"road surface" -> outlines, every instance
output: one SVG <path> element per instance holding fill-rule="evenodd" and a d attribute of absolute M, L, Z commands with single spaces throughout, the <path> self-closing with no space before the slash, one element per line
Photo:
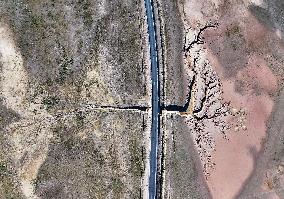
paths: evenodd
<path fill-rule="evenodd" d="M 151 65 L 152 90 L 152 113 L 151 136 L 151 143 L 150 162 L 150 166 L 149 189 L 149 198 L 152 199 L 156 198 L 157 173 L 157 163 L 158 141 L 160 124 L 160 120 L 159 115 L 160 109 L 159 74 L 158 62 L 156 37 L 155 28 L 154 11 L 153 4 L 152 0 L 145 0 L 148 27 L 148 31 L 150 47 Z"/>

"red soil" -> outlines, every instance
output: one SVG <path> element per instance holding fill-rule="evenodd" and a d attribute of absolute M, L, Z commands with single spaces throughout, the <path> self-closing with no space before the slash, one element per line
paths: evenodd
<path fill-rule="evenodd" d="M 226 79 L 223 74 L 223 68 L 216 57 L 212 53 L 210 56 L 210 61 L 221 77 L 221 81 L 223 86 L 223 95 L 224 101 L 230 101 L 232 106 L 237 109 L 244 108 L 247 114 L 245 124 L 248 130 L 242 130 L 235 132 L 233 127 L 229 132 L 227 132 L 229 140 L 225 140 L 220 136 L 216 141 L 216 150 L 213 154 L 213 160 L 216 164 L 215 169 L 212 173 L 208 181 L 208 185 L 213 197 L 217 199 L 228 199 L 233 198 L 239 191 L 248 177 L 249 177 L 253 170 L 255 159 L 262 146 L 262 142 L 266 135 L 266 123 L 271 113 L 274 103 L 268 94 L 275 92 L 277 88 L 277 79 L 273 74 L 262 57 L 254 55 L 249 57 L 249 60 L 245 68 L 239 70 L 235 76 Z M 237 80 L 244 82 L 244 93 L 239 93 L 235 91 L 235 84 Z M 230 122 L 234 122 L 237 120 L 230 117 Z"/>

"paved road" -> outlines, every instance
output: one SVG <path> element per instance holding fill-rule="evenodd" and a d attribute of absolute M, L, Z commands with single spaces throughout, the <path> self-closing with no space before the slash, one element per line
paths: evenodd
<path fill-rule="evenodd" d="M 159 115 L 160 109 L 159 74 L 156 39 L 155 26 L 154 13 L 152 0 L 145 0 L 146 9 L 147 15 L 148 30 L 150 46 L 151 64 L 152 89 L 152 114 L 151 137 L 151 145 L 150 162 L 150 166 L 149 189 L 149 198 L 152 199 L 156 198 L 157 171 L 157 161 L 158 141 L 160 124 L 160 120 Z"/>

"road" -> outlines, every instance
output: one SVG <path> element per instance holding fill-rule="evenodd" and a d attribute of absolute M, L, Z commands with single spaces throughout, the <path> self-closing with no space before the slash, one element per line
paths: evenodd
<path fill-rule="evenodd" d="M 159 116 L 160 108 L 160 99 L 159 76 L 159 69 L 158 64 L 157 47 L 155 27 L 154 13 L 153 2 L 150 0 L 145 0 L 148 27 L 148 31 L 150 47 L 151 65 L 152 90 L 152 113 L 151 136 L 151 143 L 150 162 L 150 166 L 149 189 L 149 198 L 152 199 L 156 198 L 157 173 L 157 160 L 158 144 L 158 140 L 160 128 L 160 120 Z"/>

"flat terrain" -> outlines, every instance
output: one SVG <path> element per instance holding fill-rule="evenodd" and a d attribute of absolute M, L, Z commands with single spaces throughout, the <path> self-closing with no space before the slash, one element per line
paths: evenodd
<path fill-rule="evenodd" d="M 282 175 L 281 148 L 283 148 L 283 143 L 276 143 L 276 140 L 283 140 L 284 133 L 279 126 L 282 116 L 277 112 L 281 112 L 282 108 L 281 102 L 283 97 L 282 93 L 283 77 L 283 42 L 279 36 L 279 29 L 270 27 L 273 23 L 277 27 L 281 25 L 274 13 L 279 11 L 274 10 L 266 17 L 257 10 L 268 5 L 274 9 L 281 7 L 281 2 L 271 2 L 260 5 L 249 3 L 241 6 L 233 3 L 230 5 L 231 9 L 225 12 L 223 19 L 220 19 L 220 26 L 215 33 L 212 31 L 206 35 L 206 41 L 210 50 L 210 59 L 222 78 L 224 100 L 231 102 L 231 106 L 236 108 L 239 112 L 229 121 L 232 126 L 231 131 L 228 132 L 229 142 L 219 141 L 219 147 L 217 146 L 215 155 L 216 163 L 216 170 L 209 182 L 212 186 L 212 193 L 218 198 L 238 197 L 241 198 L 282 198 L 279 188 L 283 186 Z M 258 183 L 248 180 L 261 174 L 262 178 L 258 178 Z M 238 5 L 243 12 L 237 12 L 233 10 Z M 262 21 L 270 19 L 270 26 Z M 227 20 L 226 16 L 232 16 L 236 16 Z M 230 175 L 230 180 L 225 183 L 224 182 Z M 237 197 L 239 191 L 242 193 Z"/>
<path fill-rule="evenodd" d="M 164 170 L 162 178 L 161 198 L 192 198 L 199 199 L 210 198 L 209 190 L 203 178 L 203 172 L 200 166 L 201 162 L 200 162 L 198 154 L 196 150 L 191 136 L 186 122 L 184 118 L 175 113 L 164 112 L 162 119 L 162 126 L 163 139 L 162 143 L 163 153 L 162 162 Z"/>
<path fill-rule="evenodd" d="M 121 110 L 117 111 L 113 110 L 99 110 L 85 109 L 68 112 L 63 112 L 54 117 L 44 118 L 37 118 L 21 120 L 10 125 L 8 130 L 2 131 L 6 136 L 1 139 L 9 143 L 8 148 L 1 148 L 11 160 L 10 163 L 11 168 L 1 161 L 1 176 L 3 180 L 1 186 L 1 197 L 5 198 L 12 197 L 12 187 L 7 180 L 14 176 L 9 172 L 18 171 L 14 178 L 19 184 L 18 189 L 20 189 L 25 197 L 32 198 L 36 196 L 48 199 L 57 198 L 139 198 L 143 196 L 142 183 L 144 176 L 147 159 L 147 142 L 149 135 L 144 126 L 148 117 L 146 113 L 135 111 Z"/>
<path fill-rule="evenodd" d="M 144 10 L 144 2 L 139 0 L 115 2 L 109 1 L 54 1 L 44 0 L 46 1 L 28 1 L 24 3 L 20 1 L 6 1 L 1 3 L 1 24 L 5 26 L 23 59 L 23 69 L 28 77 L 27 93 L 32 101 L 41 98 L 56 104 L 57 108 L 89 102 L 99 106 L 113 106 L 138 105 L 149 106 L 150 99 L 149 92 L 149 78 L 145 75 L 149 73 L 148 53 L 145 45 L 148 40 L 146 33 L 147 29 Z"/>
<path fill-rule="evenodd" d="M 161 91 L 162 105 L 166 106 L 169 105 L 182 105 L 186 102 L 187 86 L 186 80 L 187 76 L 184 72 L 182 47 L 183 43 L 183 31 L 184 31 L 181 17 L 178 8 L 177 1 L 171 1 L 167 0 L 163 1 L 157 0 L 156 2 L 157 12 L 156 21 L 157 27 L 158 41 L 157 41 L 160 46 L 159 55 L 160 53 L 159 62 L 160 66 L 161 82 Z"/>
<path fill-rule="evenodd" d="M 283 198 L 283 145 L 284 133 L 281 125 L 282 121 L 283 75 L 283 21 L 281 17 L 283 13 L 283 3 L 279 1 L 209 1 L 186 0 L 170 2 L 164 10 L 169 10 L 174 5 L 178 14 L 170 14 L 177 17 L 176 21 L 182 21 L 182 37 L 186 39 L 177 44 L 176 48 L 184 50 L 182 65 L 176 58 L 175 65 L 167 64 L 167 71 L 176 71 L 176 76 L 170 72 L 165 75 L 165 102 L 179 103 L 171 99 L 181 96 L 186 101 L 189 96 L 189 107 L 185 113 L 181 113 L 177 109 L 175 114 L 181 115 L 187 125 L 187 129 L 178 124 L 173 128 L 177 128 L 180 136 L 187 133 L 192 142 L 194 147 L 185 150 L 183 154 L 189 153 L 186 157 L 176 159 L 168 154 L 164 156 L 172 161 L 174 165 L 178 164 L 187 157 L 191 156 L 193 160 L 200 159 L 199 166 L 202 171 L 211 196 L 205 196 L 219 199 L 242 198 Z M 166 180 L 171 181 L 171 185 L 178 184 L 179 188 L 186 184 L 179 178 L 171 178 L 175 173 L 167 163 L 165 166 Z M 165 192 L 174 198 L 179 197 L 185 189 L 171 188 L 165 187 Z M 187 163 L 181 169 L 184 177 L 187 173 L 191 173 L 191 164 Z M 184 149 L 185 145 L 191 144 L 176 144 L 177 149 Z M 164 34 L 168 41 L 175 41 L 174 37 Z M 172 88 L 167 85 L 167 81 L 173 86 L 174 84 L 183 85 L 182 87 L 176 86 Z M 167 12 L 165 12 L 164 22 L 167 27 Z M 169 26 L 172 32 L 178 28 L 174 26 Z M 165 57 L 172 58 L 173 53 Z M 193 194 L 187 198 L 196 198 Z M 193 156 L 196 152 L 200 157 Z M 182 93 L 179 88 L 183 89 Z"/>
<path fill-rule="evenodd" d="M 53 199 L 81 198 L 140 198 L 148 196 L 148 188 L 150 120 L 148 108 L 151 104 L 151 91 L 148 41 L 144 2 L 139 0 L 123 1 L 77 1 L 73 0 L 61 1 L 46 0 L 40 1 L 28 0 L 30 1 L 0 1 L 0 63 L 1 68 L 0 95 L 0 198 L 32 198 Z"/>
<path fill-rule="evenodd" d="M 151 122 L 151 68 L 145 5 L 143 0 L 128 0 L 116 1 L 104 0 L 28 1 L 9 0 L 0 2 L 0 199 L 15 198 L 43 199 L 102 198 L 148 198 L 149 166 Z M 154 0 L 157 39 L 161 101 L 158 167 L 158 198 L 227 199 L 239 198 L 244 199 L 256 198 L 265 199 L 284 198 L 284 139 L 283 122 L 284 38 L 283 4 L 282 0 L 242 0 Z"/>

